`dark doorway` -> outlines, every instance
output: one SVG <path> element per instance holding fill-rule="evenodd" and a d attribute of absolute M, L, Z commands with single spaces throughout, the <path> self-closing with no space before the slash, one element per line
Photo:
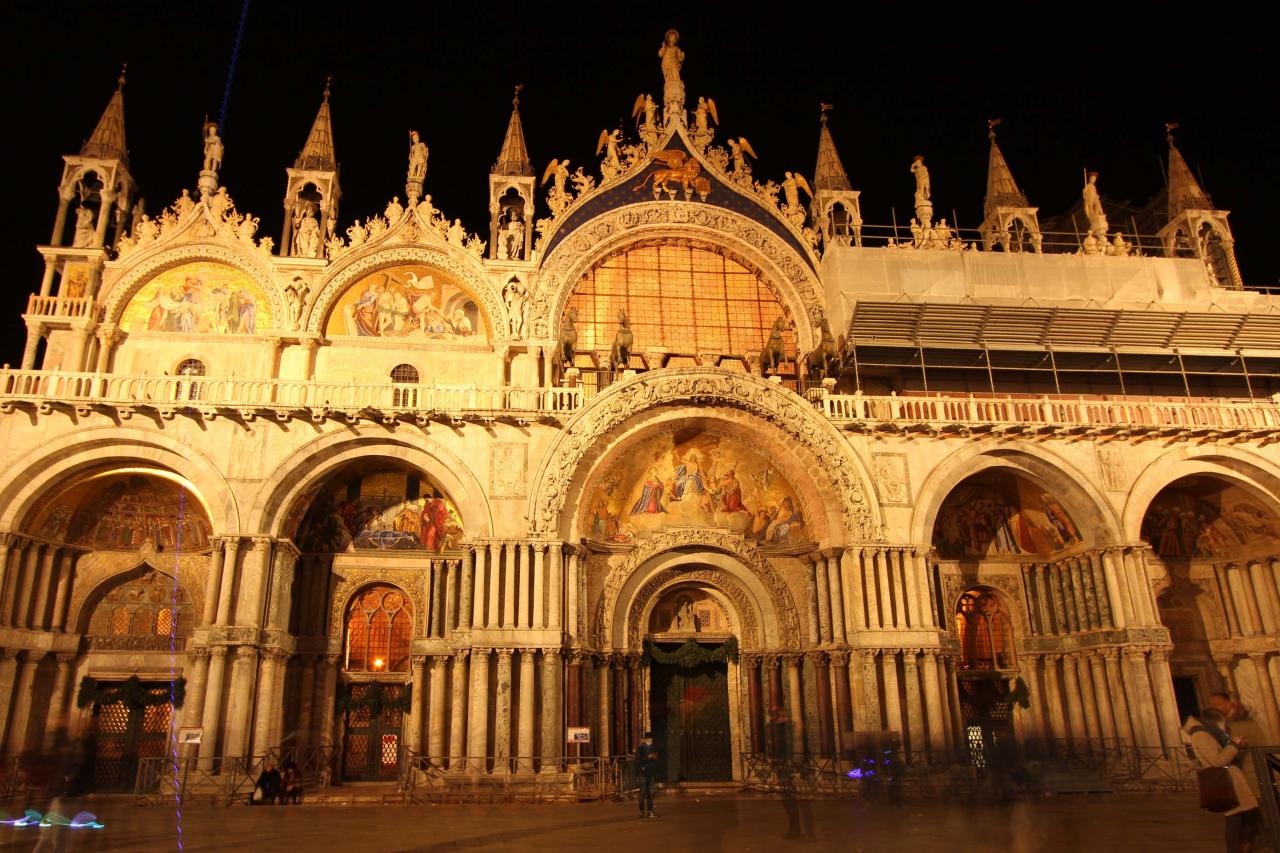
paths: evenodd
<path fill-rule="evenodd" d="M 651 716 L 655 746 L 659 756 L 659 778 L 669 782 L 694 781 L 725 781 L 732 779 L 732 762 L 728 696 L 727 663 L 704 663 L 691 667 L 653 662 L 651 666 Z"/>
<path fill-rule="evenodd" d="M 993 767 L 998 768 L 1010 766 L 1016 756 L 1017 748 L 1012 722 L 1012 705 L 1007 684 L 1002 678 L 965 674 L 957 682 L 965 729 L 965 736 L 971 764 L 978 768 Z"/>
<path fill-rule="evenodd" d="M 350 684 L 349 689 L 349 703 L 345 718 L 343 765 L 342 778 L 346 781 L 373 781 L 396 780 L 399 775 L 403 721 L 403 714 L 399 701 L 405 689 L 405 685 L 393 684 L 381 685 L 377 701 L 369 701 L 375 684 Z"/>
<path fill-rule="evenodd" d="M 1173 684 L 1176 703 L 1179 714 L 1179 719 L 1185 720 L 1187 716 L 1198 716 L 1200 711 L 1198 693 L 1196 687 L 1196 679 L 1191 676 L 1173 676 Z"/>
<path fill-rule="evenodd" d="M 134 790 L 139 763 L 146 758 L 164 758 L 166 751 L 173 708 L 170 702 L 146 705 L 128 704 L 122 700 L 107 704 L 94 704 L 94 790 L 99 793 L 130 792 Z M 171 686 L 167 683 L 145 683 L 141 685 L 150 701 L 171 695 Z"/>

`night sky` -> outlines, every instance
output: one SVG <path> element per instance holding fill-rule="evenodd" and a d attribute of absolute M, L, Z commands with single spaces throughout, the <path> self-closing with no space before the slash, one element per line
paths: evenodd
<path fill-rule="evenodd" d="M 249 7 L 223 119 L 226 153 L 220 178 L 241 210 L 262 217 L 259 233 L 280 241 L 285 170 L 299 154 L 329 73 L 333 75 L 332 110 L 343 189 L 339 229 L 382 210 L 393 194 L 403 198 L 408 129 L 418 129 L 431 149 L 426 189 L 438 207 L 487 239 L 487 174 L 500 148 L 514 83 L 525 83 L 520 111 L 538 176 L 550 159 L 567 157 L 598 172 L 594 146 L 601 129 L 624 123 L 634 141 L 630 107 L 641 91 L 662 97 L 657 50 L 667 27 L 680 29 L 687 95 L 714 97 L 723 123 L 716 140 L 745 135 L 760 156 L 754 172 L 761 180 L 796 169 L 813 178 L 820 101 L 834 103 L 829 124 L 869 224 L 909 219 L 914 182 L 908 168 L 915 152 L 927 156 L 937 212 L 971 229 L 981 221 L 987 150 L 986 119 L 1001 116 L 1000 144 L 1024 193 L 1048 217 L 1078 200 L 1082 167 L 1099 170 L 1103 196 L 1140 205 L 1163 188 L 1164 121 L 1177 121 L 1179 146 L 1219 207 L 1229 210 L 1246 283 L 1280 283 L 1280 254 L 1272 226 L 1280 169 L 1276 139 L 1277 62 L 1271 32 L 1254 21 L 1203 5 L 1183 19 L 1169 5 L 1137 15 L 1075 4 L 1024 4 L 1004 12 L 936 13 L 908 7 L 841 4 L 845 24 L 816 4 L 776 4 L 772 20 L 742 4 L 589 4 L 536 4 L 436 3 L 259 3 Z M 19 362 L 24 334 L 19 316 L 43 269 L 33 246 L 49 241 L 63 154 L 78 153 L 114 89 L 121 63 L 129 62 L 125 100 L 130 166 L 153 215 L 197 180 L 202 118 L 221 115 L 242 8 L 240 3 L 100 2 L 7 3 L 0 15 L 5 94 L 2 329 L 0 361 Z"/>

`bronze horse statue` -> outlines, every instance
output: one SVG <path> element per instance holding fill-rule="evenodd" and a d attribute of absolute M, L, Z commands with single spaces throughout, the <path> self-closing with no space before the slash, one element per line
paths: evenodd
<path fill-rule="evenodd" d="M 821 333 L 819 342 L 815 349 L 808 353 L 804 360 L 807 378 L 812 382 L 819 382 L 837 373 L 840 366 L 840 354 L 830 330 L 828 321 L 824 319 L 820 322 Z"/>
<path fill-rule="evenodd" d="M 783 338 L 783 331 L 786 326 L 786 318 L 779 316 L 773 323 L 769 337 L 761 353 L 760 363 L 761 367 L 761 374 L 766 376 L 777 371 L 786 359 L 785 344 Z"/>
<path fill-rule="evenodd" d="M 618 315 L 619 328 L 614 338 L 611 351 L 611 362 L 614 371 L 624 370 L 629 367 L 631 354 L 634 343 L 634 334 L 630 327 L 628 317 L 625 310 L 619 310 Z"/>
<path fill-rule="evenodd" d="M 559 340 L 557 346 L 557 360 L 562 371 L 573 367 L 576 349 L 577 337 L 576 325 L 577 313 L 575 308 L 569 308 L 565 315 L 562 325 Z"/>

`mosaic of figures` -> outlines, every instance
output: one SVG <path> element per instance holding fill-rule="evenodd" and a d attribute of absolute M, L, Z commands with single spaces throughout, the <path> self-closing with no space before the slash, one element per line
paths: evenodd
<path fill-rule="evenodd" d="M 150 331 L 225 334 L 255 334 L 272 326 L 270 303 L 258 284 L 243 272 L 227 265 L 209 262 L 194 262 L 169 269 L 149 281 L 130 300 L 122 316 L 121 325 L 125 331 Z"/>
<path fill-rule="evenodd" d="M 588 536 L 601 541 L 630 542 L 636 537 L 674 527 L 724 527 L 760 544 L 784 546 L 810 539 L 797 493 L 770 462 L 742 441 L 697 428 L 654 433 L 609 464 L 590 494 Z"/>
<path fill-rule="evenodd" d="M 680 587 L 667 593 L 655 607 L 650 616 L 649 628 L 650 634 L 727 634 L 732 632 L 732 625 L 724 608 L 716 598 L 704 590 L 693 587 Z"/>
<path fill-rule="evenodd" d="M 939 512 L 934 529 L 934 542 L 941 557 L 949 559 L 980 557 L 1031 555 L 1047 555 L 1067 549 L 1083 541 L 1079 528 L 1056 498 L 1030 479 L 1002 472 L 977 475 L 966 480 L 949 495 Z"/>
<path fill-rule="evenodd" d="M 1209 558 L 1229 555 L 1234 551 L 1280 544 L 1280 523 L 1275 514 L 1242 489 L 1209 477 L 1189 477 L 1179 481 L 1156 496 L 1143 521 L 1142 536 L 1162 558 Z"/>
<path fill-rule="evenodd" d="M 136 550 L 149 538 L 160 550 L 201 550 L 209 547 L 211 527 L 201 502 L 190 491 L 170 480 L 135 473 L 102 475 L 83 480 L 57 495 L 38 513 L 30 531 L 40 537 L 107 550 Z"/>
<path fill-rule="evenodd" d="M 357 550 L 423 550 L 437 552 L 455 549 L 463 537 L 463 526 L 455 505 L 437 485 L 415 472 L 383 470 L 337 476 L 324 485 L 303 495 L 290 513 L 290 531 L 297 524 L 293 539 L 302 551 L 314 553 L 336 553 Z"/>
<path fill-rule="evenodd" d="M 399 337 L 412 335 L 439 340 L 487 341 L 487 324 L 473 296 L 446 273 L 420 264 L 406 264 L 378 270 L 355 282 L 339 298 L 327 321 L 325 333 L 330 336 Z"/>

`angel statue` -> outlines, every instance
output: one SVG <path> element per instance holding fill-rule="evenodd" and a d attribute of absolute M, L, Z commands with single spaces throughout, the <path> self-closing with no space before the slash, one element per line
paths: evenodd
<path fill-rule="evenodd" d="M 732 162 L 731 176 L 741 182 L 750 180 L 751 167 L 745 157 L 759 158 L 745 137 L 740 137 L 736 139 L 728 139 Z"/>
<path fill-rule="evenodd" d="M 916 155 L 910 168 L 916 180 L 915 204 L 920 205 L 931 200 L 931 186 L 929 172 L 922 155 Z"/>
<path fill-rule="evenodd" d="M 643 94 L 638 96 L 633 106 L 632 117 L 636 120 L 638 128 L 656 127 L 656 115 L 657 107 L 656 103 L 650 94 Z"/>
<path fill-rule="evenodd" d="M 708 115 L 714 124 L 718 125 L 719 123 L 716 105 L 713 99 L 700 96 L 695 111 L 695 131 L 699 133 L 707 133 L 711 131 L 708 124 Z"/>
<path fill-rule="evenodd" d="M 552 210 L 553 214 L 557 215 L 567 206 L 569 199 L 566 193 L 566 183 L 569 178 L 569 160 L 559 160 L 553 159 L 548 165 L 542 178 L 541 185 L 545 186 L 546 182 L 554 177 L 553 188 L 548 192 L 547 201 Z"/>
<path fill-rule="evenodd" d="M 618 144 L 621 139 L 621 132 L 616 129 L 613 130 L 602 130 L 597 142 L 596 155 L 600 154 L 603 149 L 605 156 L 601 164 L 602 174 L 605 180 L 609 180 L 621 170 L 621 164 L 618 151 Z"/>
<path fill-rule="evenodd" d="M 813 193 L 803 174 L 788 172 L 784 172 L 785 178 L 781 185 L 784 196 L 783 214 L 797 226 L 803 225 L 805 214 L 804 210 L 799 201 L 799 190 L 804 190 L 808 198 L 812 199 Z"/>

